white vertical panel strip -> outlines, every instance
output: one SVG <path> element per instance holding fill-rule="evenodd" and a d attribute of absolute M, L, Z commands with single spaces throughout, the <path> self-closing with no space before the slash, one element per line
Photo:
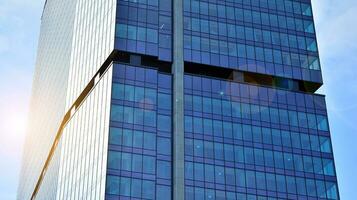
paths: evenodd
<path fill-rule="evenodd" d="M 44 9 L 41 21 L 41 30 L 39 39 L 36 66 L 33 80 L 32 93 L 29 116 L 29 124 L 24 149 L 22 165 L 18 189 L 17 200 L 30 199 L 39 178 L 57 131 L 65 112 L 65 106 L 67 91 L 67 84 L 69 76 L 71 50 L 72 50 L 73 33 L 76 4 L 77 0 L 48 0 Z M 57 187 L 51 186 L 40 190 L 41 192 L 48 193 L 48 196 L 55 195 Z M 52 173 L 47 175 L 53 179 L 57 179 L 56 174 L 56 166 L 52 166 L 47 170 Z M 49 182 L 48 177 L 44 182 Z"/>
<path fill-rule="evenodd" d="M 96 160 L 97 145 L 99 143 L 98 132 L 100 131 L 99 128 L 99 122 L 97 121 L 96 120 L 94 130 L 92 134 L 93 135 L 92 140 L 92 158 L 91 162 L 92 162 L 91 168 L 90 171 L 91 169 L 92 184 L 88 186 L 91 188 L 90 191 L 91 195 L 94 196 L 95 196 L 95 188 L 93 188 L 93 184 L 97 183 L 96 182 L 96 180 L 97 164 L 95 163 L 98 163 L 97 158 Z M 96 117 L 101 118 L 100 113 L 101 113 L 100 109 L 101 105 L 100 96 L 99 98 L 99 93 L 96 93 L 95 97 L 97 102 L 95 106 L 96 107 L 95 114 Z M 103 81 L 100 83 L 102 84 L 104 80 L 103 78 Z"/>
<path fill-rule="evenodd" d="M 47 176 L 43 181 L 43 185 L 40 189 L 37 196 L 37 199 L 42 200 L 55 200 L 56 198 L 57 192 L 56 194 L 57 188 L 57 184 L 58 168 L 60 160 L 60 151 L 56 151 L 52 159 L 52 165 L 50 165 L 47 171 Z M 61 147 L 61 141 L 60 144 L 57 146 Z"/>
<path fill-rule="evenodd" d="M 95 198 L 96 196 L 97 189 L 96 185 L 98 178 L 97 176 L 98 172 L 98 165 L 99 167 L 98 155 L 100 140 L 100 132 L 102 131 L 101 128 L 102 123 L 98 123 L 97 121 L 96 126 L 97 124 L 95 135 L 96 141 L 94 144 L 94 162 L 98 164 L 94 164 L 93 171 L 93 178 L 92 193 Z M 102 94 L 103 90 L 101 90 L 101 91 L 97 93 L 98 97 L 98 111 L 97 116 L 102 119 L 102 98 Z M 103 78 L 102 85 L 105 81 Z"/>
<path fill-rule="evenodd" d="M 107 149 L 109 129 L 109 123 L 111 91 L 112 67 L 109 67 L 108 71 L 106 72 L 70 120 L 64 129 L 61 142 L 63 147 L 58 158 L 60 160 L 59 167 L 58 192 L 57 199 L 104 199 L 105 187 L 105 181 L 107 158 Z"/>
<path fill-rule="evenodd" d="M 86 85 L 98 70 L 114 49 L 114 44 L 116 8 L 116 0 L 77 0 L 78 2 L 76 9 L 76 16 L 74 26 L 74 39 L 72 47 L 73 49 L 71 56 L 70 69 L 69 73 L 67 99 L 66 108 L 68 109 L 83 90 Z"/>
<path fill-rule="evenodd" d="M 116 0 L 52 0 L 47 2 L 42 23 L 36 72 L 34 79 L 34 85 L 30 117 L 35 120 L 31 123 L 30 133 L 25 146 L 25 152 L 20 182 L 18 199 L 29 199 L 43 166 L 63 116 L 83 90 L 88 83 L 107 58 L 114 48 L 116 5 Z M 88 158 L 99 159 L 105 154 L 102 149 L 104 140 L 100 136 L 100 144 L 95 143 L 99 133 L 107 128 L 94 119 L 87 112 L 74 119 L 78 122 L 69 124 L 64 132 L 67 136 L 63 136 L 60 142 L 64 145 L 59 145 L 54 160 L 58 159 L 58 162 L 51 161 L 48 171 L 54 172 L 46 175 L 43 181 L 47 182 L 53 179 L 58 183 L 60 192 L 56 194 L 57 187 L 53 186 L 41 188 L 38 195 L 53 195 L 60 199 L 71 197 L 75 199 L 89 193 L 94 186 L 87 186 L 82 182 L 95 181 L 100 182 L 103 178 L 94 170 L 87 172 L 94 164 L 93 160 L 80 159 L 86 158 L 87 154 L 93 150 L 93 156 L 89 154 Z M 86 138 L 93 143 L 95 148 L 87 147 L 85 143 L 80 143 L 81 139 Z M 97 122 L 93 127 L 99 129 L 92 129 L 88 127 L 90 120 Z M 100 184 L 92 195 L 101 194 Z M 60 171 L 55 173 L 59 166 L 52 166 L 54 163 L 62 163 Z M 101 113 L 106 111 L 107 107 L 103 105 Z M 107 93 L 103 93 L 103 103 Z M 88 173 L 87 177 L 83 179 L 84 173 Z M 67 156 L 59 156 L 62 152 Z M 96 99 L 91 99 L 94 105 Z M 79 195 L 71 196 L 74 192 Z M 77 111 L 77 115 L 82 112 Z M 101 170 L 101 166 L 96 169 Z"/>
<path fill-rule="evenodd" d="M 97 197 L 100 199 L 104 199 L 105 195 L 106 174 L 107 164 L 107 158 L 108 146 L 107 148 L 108 142 L 109 134 L 103 134 L 100 136 L 101 140 L 101 141 L 99 149 L 99 157 L 101 165 L 99 166 L 98 175 L 98 179 L 97 183 L 99 187 L 98 190 Z M 112 79 L 107 78 L 104 83 L 106 86 L 104 90 L 103 91 L 103 96 L 106 98 L 103 98 L 103 114 L 104 122 L 102 126 L 104 128 L 102 128 L 104 132 L 109 133 L 109 127 L 110 107 L 111 91 L 112 83 L 111 85 Z M 107 73 L 110 75 L 107 77 L 112 77 L 112 72 L 113 68 L 111 67 Z"/>

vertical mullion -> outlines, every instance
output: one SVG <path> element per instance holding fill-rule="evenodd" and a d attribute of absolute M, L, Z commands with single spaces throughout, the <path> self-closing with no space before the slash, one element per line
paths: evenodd
<path fill-rule="evenodd" d="M 183 49 L 183 5 L 182 0 L 174 0 L 173 3 L 173 62 L 172 70 L 173 74 L 173 200 L 184 200 L 184 123 L 183 125 L 184 117 L 184 93 L 183 84 L 184 72 Z"/>

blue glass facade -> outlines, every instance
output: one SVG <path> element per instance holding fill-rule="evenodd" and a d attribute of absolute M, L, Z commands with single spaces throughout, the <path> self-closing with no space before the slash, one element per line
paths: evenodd
<path fill-rule="evenodd" d="M 219 199 L 239 200 L 244 199 L 254 200 L 275 199 L 339 199 L 325 100 L 323 95 L 314 94 L 315 90 L 311 91 L 303 90 L 301 86 L 280 88 L 278 84 L 267 84 L 257 81 L 255 85 L 244 79 L 224 78 L 214 73 L 230 69 L 231 75 L 236 72 L 244 76 L 246 72 L 277 78 L 283 81 L 291 81 L 304 86 L 310 83 L 322 85 L 322 78 L 310 0 L 184 0 L 182 17 L 183 21 L 183 52 L 185 72 L 184 77 L 184 156 L 184 200 Z M 171 63 L 174 59 L 173 32 L 174 17 L 172 7 L 173 2 L 168 0 L 118 0 L 117 9 L 115 41 L 115 49 L 128 55 L 129 59 L 124 63 L 114 64 L 110 123 L 106 199 L 171 199 L 173 195 L 174 150 L 173 120 L 174 100 L 173 79 L 170 73 L 162 73 L 160 63 L 151 68 L 142 63 L 143 59 L 148 56 L 159 62 Z M 215 72 L 204 73 L 205 65 L 208 71 L 215 67 Z M 185 70 L 200 65 L 199 69 Z M 141 61 L 133 59 L 132 55 L 137 56 Z"/>
<path fill-rule="evenodd" d="M 337 186 L 325 107 L 324 97 L 319 95 L 299 93 L 203 77 L 190 75 L 185 75 L 185 199 L 318 199 L 337 199 Z"/>
<path fill-rule="evenodd" d="M 172 59 L 172 5 L 171 0 L 117 0 L 117 7 L 116 30 L 115 38 L 116 36 L 115 49 L 123 51 L 148 55 L 158 57 L 160 60 L 171 61 Z"/>
<path fill-rule="evenodd" d="M 107 179 L 106 194 L 106 199 L 128 199 L 132 198 L 139 199 L 170 199 L 171 195 L 172 167 L 172 162 L 171 143 L 172 139 L 171 126 L 171 118 L 172 108 L 171 104 L 172 92 L 171 74 L 160 73 L 154 69 L 144 68 L 121 64 L 114 64 L 113 73 L 113 78 L 110 123 Z"/>
<path fill-rule="evenodd" d="M 171 74 L 160 73 L 157 69 L 143 68 L 143 66 L 136 66 L 120 64 L 115 64 L 113 71 L 112 104 L 110 123 L 106 199 L 171 199 L 172 185 L 172 118 L 172 91 Z M 123 52 L 141 54 L 155 57 L 163 61 L 172 61 L 172 5 L 170 0 L 117 0 L 117 9 L 115 43 L 115 49 Z"/>
<path fill-rule="evenodd" d="M 43 28 L 41 32 L 39 65 L 35 79 L 33 117 L 26 149 L 35 154 L 25 156 L 18 199 L 118 199 L 197 200 L 210 199 L 245 200 L 295 199 L 304 200 L 339 200 L 339 195 L 325 101 L 325 96 L 314 93 L 323 84 L 310 0 L 77 0 L 73 1 L 48 0 L 44 7 Z M 57 95 L 53 102 L 50 94 L 53 90 Z M 42 114 L 49 110 L 56 115 Z M 47 126 L 42 126 L 45 121 L 52 122 Z M 57 65 L 64 69 L 59 74 Z M 60 41 L 60 48 L 55 48 Z"/>
<path fill-rule="evenodd" d="M 315 33 L 310 0 L 227 0 L 223 1 L 199 0 L 184 0 L 184 57 L 185 61 L 217 66 L 290 78 L 301 80 L 316 82 L 322 82 Z"/>

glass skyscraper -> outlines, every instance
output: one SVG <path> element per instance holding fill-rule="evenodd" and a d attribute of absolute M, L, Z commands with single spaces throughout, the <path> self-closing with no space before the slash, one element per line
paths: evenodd
<path fill-rule="evenodd" d="M 322 199 L 339 199 L 338 189 L 325 102 L 325 96 L 315 93 L 323 84 L 310 0 L 47 0 L 44 7 L 31 106 L 29 132 L 26 140 L 23 165 L 17 199 L 125 199 L 192 200 L 215 199 L 219 200 Z"/>

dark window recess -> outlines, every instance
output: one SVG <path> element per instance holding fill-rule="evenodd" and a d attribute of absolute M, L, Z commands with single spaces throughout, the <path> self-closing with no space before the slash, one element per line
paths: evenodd
<path fill-rule="evenodd" d="M 234 70 L 230 69 L 217 67 L 213 66 L 200 64 L 186 62 L 185 61 L 184 66 L 185 73 L 188 73 L 198 75 L 208 76 L 213 77 L 230 80 L 233 80 L 234 74 Z"/>
<path fill-rule="evenodd" d="M 161 72 L 171 73 L 171 65 L 173 65 L 169 62 L 162 61 L 158 60 L 158 57 L 130 53 L 119 51 L 115 51 L 114 55 L 111 61 L 124 63 L 136 66 L 145 66 L 154 68 Z"/>
<path fill-rule="evenodd" d="M 130 63 L 130 54 L 125 52 L 115 51 L 116 52 L 114 58 L 110 60 L 114 61 L 113 60 L 125 63 Z"/>
<path fill-rule="evenodd" d="M 143 66 L 147 66 L 151 67 L 158 68 L 158 71 L 163 72 L 171 73 L 171 66 L 172 64 L 170 62 L 160 61 L 157 57 L 141 55 L 141 63 Z"/>
<path fill-rule="evenodd" d="M 131 54 L 130 57 L 130 64 L 131 64 L 135 66 L 140 66 L 141 64 L 141 56 L 133 54 Z"/>
<path fill-rule="evenodd" d="M 206 76 L 239 82 L 253 84 L 263 86 L 278 88 L 294 91 L 299 91 L 311 93 L 317 92 L 315 91 L 321 87 L 321 83 L 308 82 L 306 81 L 292 79 L 279 77 L 263 74 L 248 72 L 241 71 L 213 66 L 193 63 L 185 62 L 185 73 Z"/>
<path fill-rule="evenodd" d="M 262 85 L 273 86 L 274 84 L 274 78 L 271 76 L 269 76 L 261 74 L 256 74 L 252 73 L 242 72 L 244 78 L 244 82 L 255 84 Z"/>
<path fill-rule="evenodd" d="M 317 91 L 321 86 L 322 85 L 321 83 L 317 83 L 304 81 L 299 81 L 298 86 L 299 84 L 299 90 L 302 91 L 312 92 L 312 93 Z"/>

